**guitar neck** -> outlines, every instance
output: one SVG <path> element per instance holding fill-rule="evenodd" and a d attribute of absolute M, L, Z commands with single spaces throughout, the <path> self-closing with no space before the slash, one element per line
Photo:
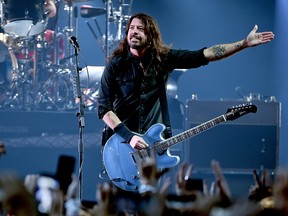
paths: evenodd
<path fill-rule="evenodd" d="M 163 151 L 167 150 L 170 147 L 181 142 L 186 140 L 203 132 L 211 128 L 212 128 L 221 123 L 227 121 L 227 115 L 230 113 L 226 114 L 228 113 L 222 115 L 208 121 L 197 126 L 187 130 L 179 134 L 167 139 L 162 141 L 155 144 L 154 148 L 159 150 L 159 148 Z"/>

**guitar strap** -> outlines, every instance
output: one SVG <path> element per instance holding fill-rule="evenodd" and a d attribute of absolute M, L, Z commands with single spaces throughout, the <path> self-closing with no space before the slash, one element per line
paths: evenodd
<path fill-rule="evenodd" d="M 159 89 L 159 97 L 161 109 L 162 117 L 164 123 L 166 127 L 163 133 L 165 139 L 172 137 L 172 130 L 171 126 L 169 113 L 168 106 L 166 90 L 166 88 L 163 74 L 161 72 L 158 76 L 159 83 L 158 87 L 159 85 L 158 91 Z"/>

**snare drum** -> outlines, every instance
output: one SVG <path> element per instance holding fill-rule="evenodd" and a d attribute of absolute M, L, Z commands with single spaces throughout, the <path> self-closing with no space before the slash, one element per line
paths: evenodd
<path fill-rule="evenodd" d="M 44 32 L 46 28 L 46 24 L 44 12 L 44 4 L 43 0 L 5 0 L 2 6 L 4 11 L 3 18 L 2 28 L 4 29 L 5 33 L 10 34 L 15 37 L 29 37 L 33 36 L 38 35 Z"/>

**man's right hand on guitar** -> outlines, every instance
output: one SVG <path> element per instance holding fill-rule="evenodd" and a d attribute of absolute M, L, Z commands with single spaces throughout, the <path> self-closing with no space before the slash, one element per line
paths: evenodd
<path fill-rule="evenodd" d="M 131 138 L 131 139 L 129 143 L 132 148 L 139 150 L 143 149 L 148 147 L 148 145 L 144 140 L 142 137 L 135 135 Z"/>

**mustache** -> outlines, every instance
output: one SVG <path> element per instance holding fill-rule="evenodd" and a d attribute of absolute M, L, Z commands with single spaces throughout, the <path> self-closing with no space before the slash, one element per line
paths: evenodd
<path fill-rule="evenodd" d="M 142 39 L 139 35 L 135 34 L 134 34 L 130 36 L 130 39 L 134 38 L 139 40 L 143 40 Z"/>

